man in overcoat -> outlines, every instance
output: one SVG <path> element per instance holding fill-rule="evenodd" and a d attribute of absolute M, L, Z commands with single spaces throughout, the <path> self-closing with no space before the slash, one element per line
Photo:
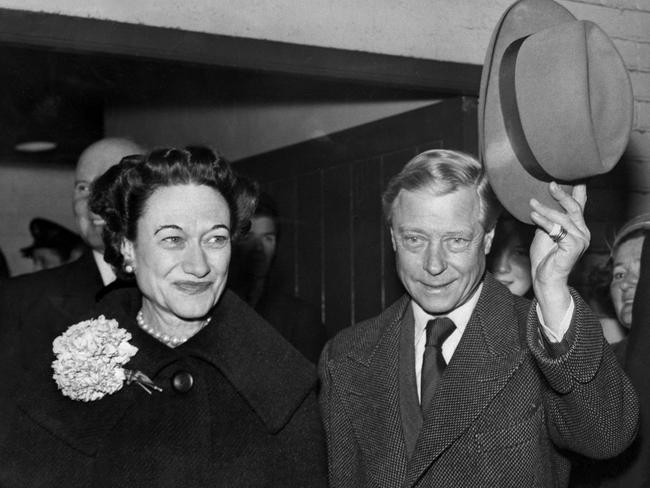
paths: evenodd
<path fill-rule="evenodd" d="M 513 295 L 485 271 L 485 256 L 490 250 L 499 206 L 487 181 L 485 170 L 473 157 L 452 151 L 434 150 L 415 156 L 389 184 L 384 196 L 384 209 L 390 228 L 398 274 L 408 293 L 378 316 L 341 332 L 328 343 L 320 359 L 321 405 L 328 444 L 329 474 L 331 487 L 395 487 L 404 486 L 499 487 L 566 486 L 570 470 L 569 451 L 593 458 L 608 458 L 622 451 L 634 440 L 638 419 L 638 398 L 603 337 L 599 321 L 567 283 L 569 272 L 589 243 L 590 235 L 582 216 L 587 194 L 584 185 L 575 186 L 571 195 L 553 182 L 547 188 L 561 210 L 553 209 L 532 198 L 530 217 L 538 227 L 531 249 L 534 302 Z"/>
<path fill-rule="evenodd" d="M 90 211 L 88 204 L 91 183 L 127 155 L 142 153 L 143 149 L 133 141 L 121 138 L 106 138 L 95 142 L 86 148 L 80 156 L 76 167 L 72 202 L 75 220 L 81 236 L 88 248 L 77 260 L 53 269 L 19 276 L 4 282 L 0 290 L 0 366 L 7 374 L 5 385 L 0 394 L 0 408 L 3 404 L 4 394 L 11 398 L 16 375 L 9 373 L 31 363 L 34 345 L 43 343 L 37 338 L 42 333 L 57 332 L 62 327 L 67 327 L 80 313 L 89 311 L 108 290 L 107 285 L 115 287 L 115 275 L 109 265 L 103 261 L 104 246 L 101 235 L 103 227 L 101 219 Z M 41 330 L 44 323 L 48 327 L 48 331 Z M 43 317 L 49 317 L 48 321 L 42 321 Z"/>

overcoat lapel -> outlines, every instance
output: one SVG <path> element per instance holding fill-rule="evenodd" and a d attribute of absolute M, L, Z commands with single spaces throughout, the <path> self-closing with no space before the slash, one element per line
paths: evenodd
<path fill-rule="evenodd" d="M 422 415 L 418 393 L 415 371 L 414 330 L 414 317 L 412 308 L 409 304 L 403 317 L 400 327 L 400 355 L 399 374 L 400 396 L 400 409 L 405 443 L 408 457 L 412 456 L 422 425 Z"/>
<path fill-rule="evenodd" d="M 132 403 L 138 398 L 143 398 L 148 401 L 155 401 L 155 397 L 150 398 L 137 387 L 124 385 L 118 392 L 108 395 L 96 401 L 84 402 L 65 397 L 58 389 L 52 377 L 51 364 L 54 356 L 50 351 L 51 357 L 38 357 L 39 362 L 29 374 L 26 383 L 22 384 L 17 394 L 17 405 L 36 422 L 72 447 L 88 456 L 95 456 L 104 438 L 119 421 Z M 82 317 L 75 317 L 84 320 L 96 318 L 102 313 L 106 318 L 117 320 L 119 327 L 132 331 L 138 328 L 135 324 L 135 314 L 140 301 L 130 301 L 118 297 L 120 302 L 112 301 L 105 306 L 101 304 L 93 309 L 87 303 Z M 146 353 L 139 350 L 135 357 L 141 362 Z M 136 361 L 130 361 L 125 367 L 135 369 L 133 365 Z M 72 325 L 72 321 L 65 326 Z"/>
<path fill-rule="evenodd" d="M 384 312 L 378 319 L 378 324 L 385 324 L 376 341 L 368 342 L 362 350 L 357 350 L 349 354 L 345 361 L 338 365 L 333 373 L 340 382 L 344 395 L 343 401 L 352 421 L 367 469 L 377 485 L 396 486 L 400 485 L 405 476 L 407 459 L 400 414 L 399 384 L 398 380 L 400 327 L 403 316 L 409 301 L 408 297 L 404 297 Z"/>
<path fill-rule="evenodd" d="M 481 295 L 460 342 L 443 376 L 427 413 L 413 454 L 408 465 L 405 486 L 412 486 L 441 454 L 461 435 L 505 386 L 516 369 L 521 365 L 526 353 L 520 347 L 518 323 L 511 295 L 487 274 Z"/>

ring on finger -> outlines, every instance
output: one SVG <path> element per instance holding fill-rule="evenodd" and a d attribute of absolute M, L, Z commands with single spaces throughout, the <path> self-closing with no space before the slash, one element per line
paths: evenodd
<path fill-rule="evenodd" d="M 568 232 L 564 227 L 557 223 L 555 223 L 549 233 L 549 236 L 553 242 L 557 243 L 563 239 L 567 234 Z"/>

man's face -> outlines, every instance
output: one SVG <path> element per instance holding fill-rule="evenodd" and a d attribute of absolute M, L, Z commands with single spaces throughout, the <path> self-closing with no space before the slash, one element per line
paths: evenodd
<path fill-rule="evenodd" d="M 471 188 L 463 188 L 446 195 L 436 195 L 431 187 L 414 191 L 401 191 L 393 203 L 391 229 L 393 247 L 396 253 L 397 272 L 408 293 L 421 308 L 434 316 L 448 313 L 464 303 L 471 297 L 481 280 L 485 269 L 485 256 L 489 252 L 494 231 L 486 234 L 480 222 L 480 203 L 478 194 Z"/>
<path fill-rule="evenodd" d="M 251 219 L 251 226 L 250 230 L 244 239 L 239 244 L 240 252 L 243 260 L 245 260 L 245 268 L 249 274 L 256 278 L 264 278 L 268 273 L 274 257 L 276 250 L 277 229 L 274 220 L 268 216 L 256 216 Z"/>
<path fill-rule="evenodd" d="M 621 243 L 614 254 L 613 259 L 612 279 L 610 285 L 610 295 L 619 321 L 625 328 L 630 328 L 632 321 L 632 312 L 634 299 L 640 271 L 640 261 L 644 237 L 642 236 L 637 236 Z"/>
<path fill-rule="evenodd" d="M 138 147 L 128 141 L 112 140 L 102 140 L 88 147 L 81 155 L 77 164 L 73 197 L 73 208 L 77 226 L 84 241 L 94 250 L 103 252 L 104 247 L 102 239 L 103 220 L 98 216 L 90 211 L 88 204 L 91 184 L 95 179 L 103 174 L 107 169 L 116 164 L 125 156 L 140 152 Z"/>

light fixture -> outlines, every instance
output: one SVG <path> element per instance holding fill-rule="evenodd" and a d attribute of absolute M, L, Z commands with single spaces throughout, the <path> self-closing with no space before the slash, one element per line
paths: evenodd
<path fill-rule="evenodd" d="M 50 151 L 56 149 L 57 143 L 52 141 L 42 140 L 32 140 L 34 141 L 29 141 L 18 143 L 14 146 L 14 149 L 19 152 L 28 153 L 37 153 Z"/>

